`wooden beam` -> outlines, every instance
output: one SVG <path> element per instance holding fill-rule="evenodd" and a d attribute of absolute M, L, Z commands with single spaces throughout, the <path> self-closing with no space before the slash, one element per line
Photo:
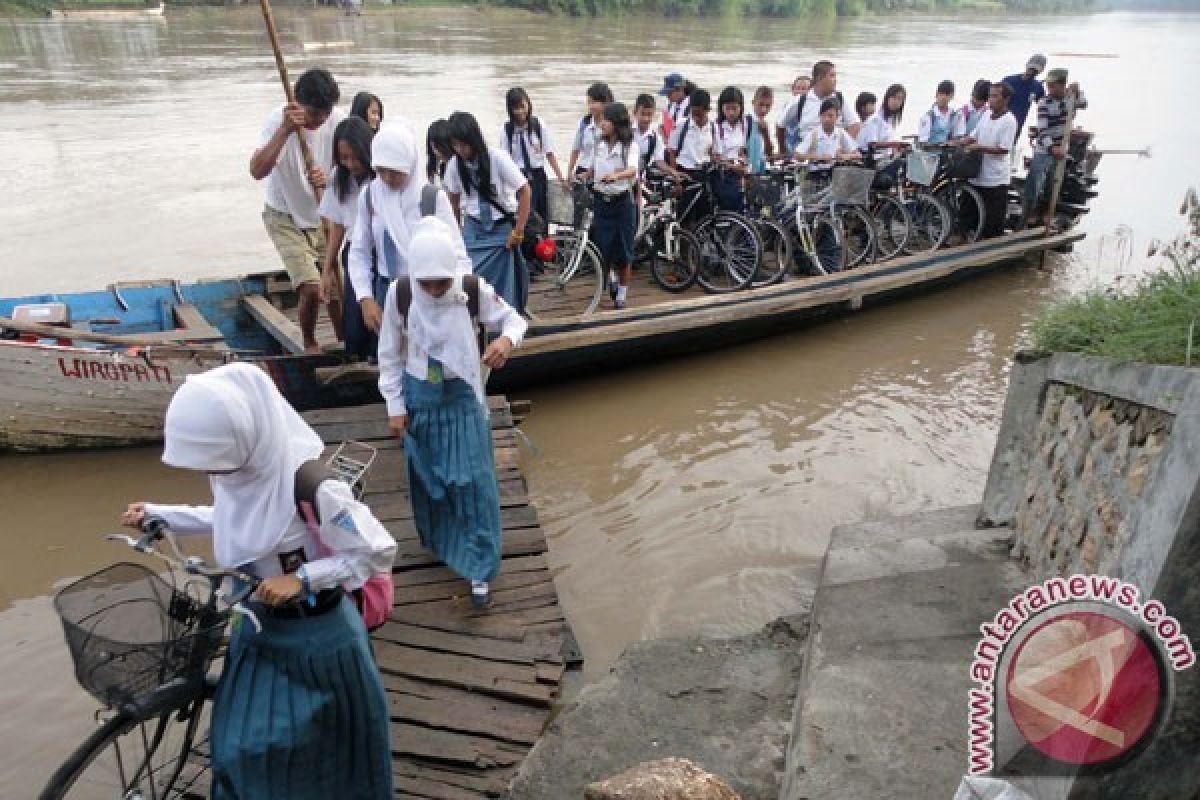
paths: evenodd
<path fill-rule="evenodd" d="M 248 313 L 288 352 L 294 355 L 303 355 L 305 351 L 302 330 L 278 309 L 273 306 L 267 298 L 261 295 L 244 295 L 241 300 Z"/>
<path fill-rule="evenodd" d="M 93 342 L 128 347 L 142 346 L 146 347 L 167 344 L 181 344 L 187 342 L 209 342 L 217 340 L 223 341 L 224 337 L 218 331 L 216 336 L 202 333 L 194 334 L 181 330 L 131 334 L 100 333 L 76 328 L 52 326 L 17 321 L 0 315 L 0 328 L 34 334 L 48 338 L 60 338 Z"/>
<path fill-rule="evenodd" d="M 228 350 L 228 345 L 224 344 L 222 332 L 208 321 L 194 304 L 176 304 L 173 309 L 174 317 L 177 325 L 181 328 L 186 330 L 189 335 L 193 334 L 219 337 L 223 342 L 213 345 L 214 349 Z"/>

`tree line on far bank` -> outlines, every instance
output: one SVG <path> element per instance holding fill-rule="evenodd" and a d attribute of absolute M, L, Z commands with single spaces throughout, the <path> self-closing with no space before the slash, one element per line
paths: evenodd
<path fill-rule="evenodd" d="M 489 5 L 521 8 L 533 11 L 559 13 L 581 16 L 596 16 L 621 12 L 640 11 L 669 15 L 699 15 L 738 14 L 777 17 L 815 16 L 820 17 L 855 16 L 869 12 L 882 13 L 911 11 L 924 12 L 967 10 L 1020 11 L 1052 11 L 1094 9 L 1105 0 L 484 0 Z"/>

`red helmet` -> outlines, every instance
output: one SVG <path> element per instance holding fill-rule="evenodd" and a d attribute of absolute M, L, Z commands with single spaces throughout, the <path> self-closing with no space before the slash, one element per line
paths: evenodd
<path fill-rule="evenodd" d="M 555 259 L 557 255 L 557 246 L 554 240 L 549 238 L 545 238 L 538 242 L 534 248 L 534 253 L 537 258 L 544 263 L 552 263 Z"/>

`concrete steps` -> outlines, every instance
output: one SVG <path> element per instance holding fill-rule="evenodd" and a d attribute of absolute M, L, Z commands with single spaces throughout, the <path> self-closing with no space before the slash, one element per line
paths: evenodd
<path fill-rule="evenodd" d="M 1010 531 L 1005 528 L 977 530 L 974 526 L 980 507 L 973 505 L 835 528 L 814 602 L 809 649 L 797 698 L 781 800 L 852 798 L 856 800 L 949 800 L 966 770 L 968 672 L 981 625 L 1029 582 L 1008 555 Z"/>

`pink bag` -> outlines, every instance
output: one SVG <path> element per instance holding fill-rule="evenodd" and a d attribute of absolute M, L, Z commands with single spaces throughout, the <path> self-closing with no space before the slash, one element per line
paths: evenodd
<path fill-rule="evenodd" d="M 325 464 L 314 460 L 301 465 L 296 474 L 295 492 L 296 504 L 310 532 L 316 540 L 322 557 L 332 553 L 320 539 L 320 524 L 315 497 L 317 489 L 324 480 L 338 479 Z M 391 573 L 372 575 L 360 588 L 353 590 L 351 594 L 368 630 L 373 632 L 387 622 L 394 605 L 394 585 Z"/>

